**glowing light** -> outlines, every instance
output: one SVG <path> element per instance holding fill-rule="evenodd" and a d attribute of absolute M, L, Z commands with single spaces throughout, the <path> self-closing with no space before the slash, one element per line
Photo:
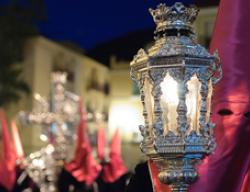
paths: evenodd
<path fill-rule="evenodd" d="M 201 84 L 198 79 L 196 75 L 194 76 L 193 76 L 187 84 L 188 90 L 188 94 L 187 92 L 186 98 L 187 112 L 188 122 L 190 125 L 190 130 L 193 130 L 199 132 L 199 112 L 201 97 L 200 93 Z"/>
<path fill-rule="evenodd" d="M 41 141 L 46 142 L 48 141 L 48 137 L 44 134 L 41 134 L 40 137 Z"/>
<path fill-rule="evenodd" d="M 46 150 L 47 154 L 52 154 L 55 150 L 54 146 L 50 144 L 46 147 Z"/>
<path fill-rule="evenodd" d="M 112 134 L 118 127 L 121 132 L 126 140 L 132 140 L 133 138 L 133 134 L 138 133 L 138 125 L 142 125 L 143 123 L 143 118 L 141 114 L 142 109 L 141 106 L 139 99 L 135 101 L 127 101 L 122 102 L 122 101 L 113 102 L 111 105 L 109 116 L 109 127 L 111 134 Z"/>
<path fill-rule="evenodd" d="M 178 84 L 171 76 L 167 75 L 161 85 L 162 90 L 163 94 L 162 95 L 164 101 L 165 99 L 165 102 L 169 105 L 177 105 L 179 101 L 178 94 Z"/>
<path fill-rule="evenodd" d="M 167 134 L 168 132 L 169 131 L 176 132 L 177 122 L 177 116 L 178 118 L 177 110 L 177 106 L 179 102 L 178 93 L 178 84 L 168 73 L 161 84 L 162 95 L 161 99 L 161 103 L 163 110 L 163 119 L 164 133 Z"/>

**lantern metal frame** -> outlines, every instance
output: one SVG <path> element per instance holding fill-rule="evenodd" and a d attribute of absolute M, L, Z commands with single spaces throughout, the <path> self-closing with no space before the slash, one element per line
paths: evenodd
<path fill-rule="evenodd" d="M 204 47 L 197 43 L 196 36 L 192 25 L 199 11 L 195 6 L 191 6 L 187 7 L 181 3 L 176 3 L 172 6 L 168 7 L 164 4 L 160 4 L 155 10 L 149 9 L 156 23 L 155 42 L 153 46 L 147 50 L 140 49 L 131 63 L 131 78 L 138 83 L 140 89 L 141 99 L 143 107 L 143 114 L 145 121 L 145 125 L 139 127 L 143 138 L 141 145 L 141 150 L 151 159 L 156 162 L 159 170 L 159 179 L 165 184 L 171 185 L 173 191 L 187 191 L 189 185 L 196 181 L 198 175 L 194 166 L 215 149 L 215 141 L 213 135 L 215 125 L 210 120 L 210 112 L 213 87 L 222 77 L 222 73 L 219 56 L 217 52 L 211 55 Z M 163 118 L 165 112 L 161 103 L 164 87 L 160 86 L 168 74 L 177 84 L 178 105 L 176 107 L 177 116 L 176 119 L 176 127 L 172 127 L 175 131 L 169 130 L 166 132 L 163 125 L 167 120 Z M 198 130 L 191 130 L 188 118 L 187 95 L 190 91 L 188 88 L 188 84 L 194 75 L 198 80 L 200 85 L 197 111 Z M 152 114 L 149 113 L 148 105 L 152 109 Z"/>

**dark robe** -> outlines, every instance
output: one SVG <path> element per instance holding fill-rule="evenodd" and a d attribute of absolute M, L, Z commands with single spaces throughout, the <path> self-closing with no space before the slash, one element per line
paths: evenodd
<path fill-rule="evenodd" d="M 97 180 L 98 188 L 99 192 L 125 192 L 125 190 L 127 186 L 127 182 L 131 174 L 129 173 L 125 173 L 127 174 L 122 175 L 119 179 L 112 183 L 108 183 L 103 180 L 102 175 L 101 173 Z"/>
<path fill-rule="evenodd" d="M 89 192 L 93 190 L 91 190 L 86 188 L 84 183 L 79 182 L 68 172 L 64 168 L 59 176 L 58 181 L 58 188 L 59 192 L 70 192 L 68 191 L 77 192 Z"/>
<path fill-rule="evenodd" d="M 26 189 L 31 189 L 32 191 L 33 192 L 38 192 L 40 191 L 39 188 L 28 175 L 25 171 L 26 170 L 20 169 L 18 166 L 16 169 L 16 177 L 17 179 L 12 191 L 13 192 L 21 192 L 25 190 Z M 1 189 L 0 191 L 1 192 Z"/>
<path fill-rule="evenodd" d="M 4 187 L 0 185 L 0 192 L 8 192 L 8 190 Z"/>
<path fill-rule="evenodd" d="M 67 171 L 63 169 L 58 179 L 58 188 L 59 192 L 67 192 L 71 191 L 76 192 L 92 192 L 94 191 L 94 187 L 93 186 L 89 187 L 86 187 L 84 183 L 79 182 Z M 123 175 L 116 181 L 112 183 L 107 183 L 103 181 L 102 176 L 102 171 L 94 184 L 96 188 L 97 187 L 99 192 L 125 192 L 125 189 L 127 185 L 127 181 L 130 175 L 129 173 Z"/>
<path fill-rule="evenodd" d="M 135 172 L 131 178 L 129 183 L 125 191 L 126 192 L 153 192 L 152 182 L 151 180 L 150 173 L 149 171 L 147 162 L 139 164 L 138 164 L 135 169 Z"/>

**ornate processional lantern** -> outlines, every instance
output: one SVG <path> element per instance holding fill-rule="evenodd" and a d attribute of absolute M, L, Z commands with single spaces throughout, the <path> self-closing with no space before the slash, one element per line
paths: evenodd
<path fill-rule="evenodd" d="M 155 10 L 149 9 L 152 15 L 156 24 L 155 39 L 155 43 L 150 49 L 146 50 L 140 49 L 131 64 L 131 78 L 137 82 L 140 88 L 141 100 L 144 108 L 143 113 L 145 121 L 145 125 L 139 127 L 143 137 L 141 145 L 142 151 L 151 159 L 156 163 L 159 170 L 159 178 L 162 183 L 170 185 L 173 191 L 187 191 L 189 185 L 196 181 L 197 175 L 195 165 L 201 161 L 205 156 L 210 154 L 215 149 L 215 141 L 213 137 L 213 130 L 215 125 L 210 121 L 211 105 L 213 86 L 221 79 L 222 75 L 221 67 L 219 58 L 216 52 L 212 55 L 203 47 L 196 42 L 196 36 L 192 25 L 198 13 L 198 9 L 193 6 L 187 7 L 180 3 L 175 3 L 172 7 L 168 7 L 164 4 L 160 4 Z"/>

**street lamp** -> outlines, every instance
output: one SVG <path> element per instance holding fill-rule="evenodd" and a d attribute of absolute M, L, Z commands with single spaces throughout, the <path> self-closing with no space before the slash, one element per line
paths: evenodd
<path fill-rule="evenodd" d="M 141 99 L 144 108 L 143 113 L 145 121 L 145 125 L 139 127 L 143 137 L 141 144 L 141 148 L 144 153 L 157 164 L 159 171 L 159 178 L 162 183 L 170 185 L 173 191 L 187 191 L 189 185 L 194 182 L 198 176 L 194 166 L 215 149 L 215 143 L 213 135 L 214 124 L 210 122 L 211 106 L 211 102 L 214 85 L 221 79 L 222 75 L 220 61 L 217 52 L 212 55 L 203 47 L 196 42 L 196 35 L 193 28 L 193 23 L 198 13 L 198 9 L 194 6 L 187 7 L 180 3 L 176 3 L 172 6 L 168 7 L 164 4 L 160 4 L 155 10 L 149 9 L 156 24 L 155 38 L 155 42 L 153 46 L 147 50 L 140 49 L 131 64 L 131 78 L 137 82 L 140 89 Z"/>

